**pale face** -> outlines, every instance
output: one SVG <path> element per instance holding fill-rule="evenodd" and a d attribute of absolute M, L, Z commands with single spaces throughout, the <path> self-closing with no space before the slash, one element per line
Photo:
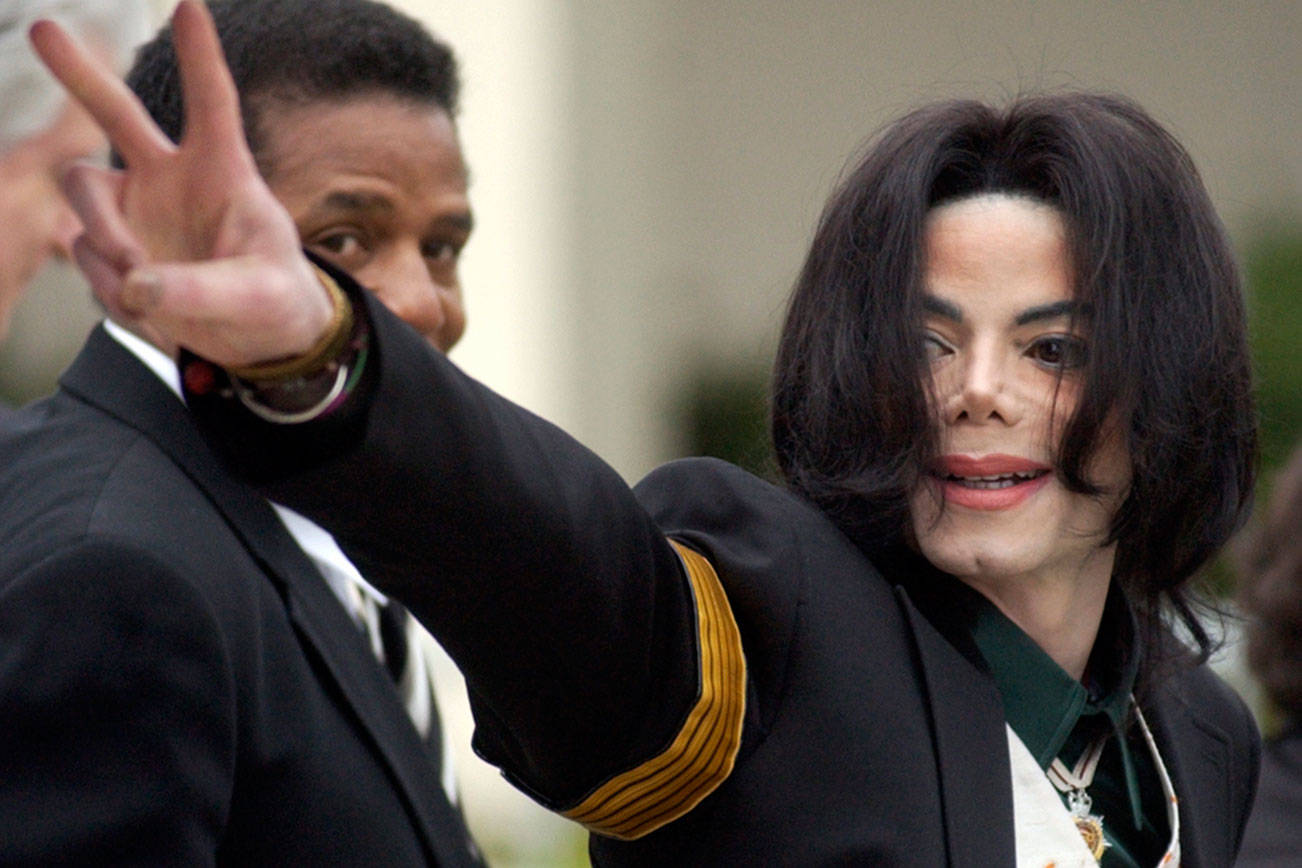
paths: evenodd
<path fill-rule="evenodd" d="M 51 126 L 0 155 L 0 338 L 6 333 L 12 309 L 35 274 L 53 256 L 69 256 L 73 242 L 81 230 L 78 220 L 65 201 L 59 188 L 60 177 L 67 165 L 105 148 L 105 140 L 88 113 L 69 102 Z"/>
<path fill-rule="evenodd" d="M 266 139 L 264 159 L 269 187 L 292 216 L 305 247 L 346 271 L 441 351 L 448 351 L 465 330 L 465 316 L 458 274 L 458 259 L 472 229 L 466 171 L 454 124 L 445 111 L 384 95 L 285 106 L 276 103 L 262 112 L 261 123 Z"/>
<path fill-rule="evenodd" d="M 1129 482 L 1129 461 L 1120 435 L 1108 437 L 1089 467 L 1089 479 L 1106 490 L 1101 499 L 1070 492 L 1053 470 L 1054 448 L 1080 394 L 1079 367 L 1088 351 L 1088 316 L 1079 316 L 1072 327 L 1072 280 L 1063 219 L 1056 210 L 1033 200 L 1002 195 L 983 195 L 939 206 L 929 215 L 925 237 L 926 347 L 934 383 L 933 408 L 940 426 L 940 467 L 932 468 L 910 500 L 917 547 L 933 564 L 998 599 L 1044 579 L 1065 578 L 1107 587 L 1116 546 L 1101 547 Z"/>

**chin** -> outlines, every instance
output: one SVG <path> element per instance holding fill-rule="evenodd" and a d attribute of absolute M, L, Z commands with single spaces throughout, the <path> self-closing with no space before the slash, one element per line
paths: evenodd
<path fill-rule="evenodd" d="M 1027 550 L 1024 540 L 1001 540 L 986 533 L 974 539 L 960 532 L 947 531 L 942 527 L 938 527 L 919 536 L 919 550 L 930 563 L 939 569 L 961 579 L 983 578 L 996 579 L 1024 574 L 1043 561 L 1043 557 L 1037 557 L 1035 552 Z"/>
<path fill-rule="evenodd" d="M 1059 538 L 1060 523 L 1056 519 L 1054 491 L 1050 486 L 1029 502 L 1016 509 L 990 511 L 970 510 L 956 504 L 943 504 L 935 490 L 917 494 L 912 503 L 914 540 L 919 552 L 938 569 L 962 579 L 996 580 L 1034 572 L 1062 556 L 1065 541 Z"/>

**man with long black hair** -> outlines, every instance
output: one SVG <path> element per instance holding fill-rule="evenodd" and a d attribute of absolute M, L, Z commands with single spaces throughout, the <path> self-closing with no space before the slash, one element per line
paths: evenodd
<path fill-rule="evenodd" d="M 341 272 L 315 278 L 245 163 L 219 53 L 200 6 L 182 3 L 175 25 L 198 135 L 178 150 L 163 148 L 126 100 L 51 26 L 34 34 L 44 58 L 132 156 L 121 182 L 141 197 L 122 206 L 93 208 L 98 296 L 122 316 L 151 324 L 197 354 L 183 362 L 191 407 L 231 466 L 329 527 L 381 587 L 407 601 L 461 665 L 475 701 L 477 748 L 529 794 L 590 828 L 595 862 L 634 865 L 1232 865 L 1256 784 L 1259 742 L 1248 710 L 1202 663 L 1208 646 L 1185 592 L 1191 577 L 1239 523 L 1251 493 L 1255 436 L 1241 292 L 1224 233 L 1185 150 L 1132 101 L 1082 92 L 1023 97 L 1002 108 L 962 101 L 930 105 L 889 125 L 830 199 L 792 299 L 775 370 L 772 433 L 785 484 L 777 488 L 719 461 L 692 459 L 658 469 L 633 490 L 580 444 L 461 374 Z M 144 231 L 183 207 L 169 192 L 219 166 L 224 190 L 201 219 L 159 240 Z M 1174 638 L 1182 622 L 1196 648 Z"/>

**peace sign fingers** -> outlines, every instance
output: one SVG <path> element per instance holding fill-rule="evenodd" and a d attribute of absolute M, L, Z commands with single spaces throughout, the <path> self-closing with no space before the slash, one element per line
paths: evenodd
<path fill-rule="evenodd" d="M 56 23 L 48 20 L 35 22 L 30 31 L 30 39 L 39 57 L 77 102 L 85 108 L 104 132 L 112 144 L 129 164 L 140 165 L 172 152 L 175 147 L 158 128 L 137 98 L 118 77 Z"/>
<path fill-rule="evenodd" d="M 204 142 L 210 147 L 230 153 L 245 151 L 238 93 L 225 62 L 219 38 L 209 12 L 203 4 L 187 0 L 178 6 L 172 21 L 174 43 L 177 54 L 186 111 L 186 139 Z"/>
<path fill-rule="evenodd" d="M 165 347 L 184 346 L 220 364 L 246 365 L 311 348 L 331 319 L 332 303 L 303 255 L 293 222 L 258 173 L 244 138 L 238 96 L 208 9 L 196 0 L 181 0 L 171 23 L 186 110 L 185 134 L 179 146 L 168 141 L 130 90 L 54 23 L 35 24 L 30 36 L 42 60 L 100 125 L 127 164 L 122 172 L 82 167 L 68 174 L 63 188 L 86 229 L 75 250 L 78 263 L 101 301 L 116 318 L 148 331 L 155 343 Z"/>

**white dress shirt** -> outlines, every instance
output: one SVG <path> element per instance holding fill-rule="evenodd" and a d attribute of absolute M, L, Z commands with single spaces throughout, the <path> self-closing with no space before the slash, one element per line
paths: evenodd
<path fill-rule="evenodd" d="M 282 505 L 268 501 L 291 536 L 313 563 L 342 606 L 365 632 L 378 659 L 383 659 L 383 649 L 379 645 L 379 632 L 374 621 L 378 607 L 388 603 L 387 596 L 369 584 L 342 550 L 329 532 L 308 518 Z M 135 356 L 163 382 L 178 399 L 183 401 L 180 373 L 176 362 L 156 347 L 107 318 L 103 324 L 107 333 Z M 428 657 L 429 646 L 422 629 L 414 618 L 408 618 L 408 637 L 411 665 L 404 677 L 428 680 L 431 667 Z M 442 786 L 454 805 L 457 801 L 451 744 L 445 727 L 441 727 Z M 430 691 L 421 691 L 428 698 L 423 705 L 407 706 L 414 724 L 422 733 L 427 732 L 433 708 L 429 699 Z"/>

